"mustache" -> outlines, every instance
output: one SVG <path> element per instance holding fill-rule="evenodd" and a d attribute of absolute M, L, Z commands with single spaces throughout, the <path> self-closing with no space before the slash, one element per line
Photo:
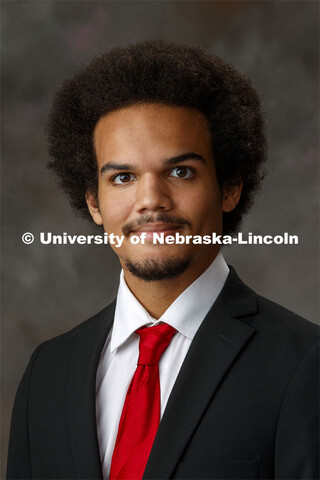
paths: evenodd
<path fill-rule="evenodd" d="M 127 223 L 121 228 L 123 235 L 127 236 L 134 230 L 138 228 L 146 225 L 150 223 L 163 223 L 171 225 L 180 226 L 185 225 L 191 228 L 191 223 L 182 217 L 178 216 L 172 216 L 164 213 L 160 213 L 155 216 L 149 215 L 145 215 L 141 217 L 134 221 Z"/>

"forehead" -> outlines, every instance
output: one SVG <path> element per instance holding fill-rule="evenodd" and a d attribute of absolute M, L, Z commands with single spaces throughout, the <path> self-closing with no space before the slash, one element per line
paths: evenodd
<path fill-rule="evenodd" d="M 207 156 L 211 154 L 211 136 L 208 122 L 204 114 L 195 109 L 154 103 L 129 106 L 107 114 L 99 120 L 94 130 L 94 144 L 98 162 L 102 159 L 106 160 L 108 156 L 140 156 L 166 156 L 174 154 L 181 154 L 185 151 L 195 151 L 201 155 Z"/>

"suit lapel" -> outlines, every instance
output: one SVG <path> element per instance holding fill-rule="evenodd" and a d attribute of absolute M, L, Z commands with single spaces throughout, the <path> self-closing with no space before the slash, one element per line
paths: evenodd
<path fill-rule="evenodd" d="M 96 374 L 101 352 L 110 329 L 114 318 L 115 301 L 88 321 L 85 327 L 86 331 L 82 331 L 76 339 L 71 355 L 68 390 L 68 413 L 70 436 L 72 447 L 74 463 L 78 479 L 89 479 L 94 480 L 103 478 L 101 467 L 101 463 L 97 435 L 95 410 L 95 390 Z"/>
<path fill-rule="evenodd" d="M 197 426 L 207 406 L 229 368 L 256 330 L 238 318 L 242 316 L 247 316 L 256 312 L 256 301 L 255 294 L 240 281 L 232 268 L 226 284 L 217 300 L 203 322 L 194 338 L 170 396 L 144 473 L 143 479 L 165 479 L 171 476 L 185 447 Z"/>

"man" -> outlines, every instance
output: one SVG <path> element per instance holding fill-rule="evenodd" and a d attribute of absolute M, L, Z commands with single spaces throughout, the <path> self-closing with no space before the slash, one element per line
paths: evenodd
<path fill-rule="evenodd" d="M 111 50 L 94 61 L 62 86 L 55 99 L 48 126 L 52 168 L 58 176 L 74 207 L 110 233 L 125 236 L 121 247 L 113 247 L 119 258 L 122 270 L 117 300 L 93 317 L 69 332 L 39 346 L 33 355 L 18 390 L 13 414 L 8 463 L 8 479 L 169 479 L 318 479 L 317 412 L 317 327 L 309 322 L 256 294 L 239 279 L 232 267 L 227 266 L 217 244 L 153 243 L 154 234 L 191 236 L 236 233 L 262 179 L 266 150 L 262 116 L 259 99 L 249 80 L 224 61 L 195 48 L 157 40 Z M 134 235 L 142 241 L 134 244 Z"/>

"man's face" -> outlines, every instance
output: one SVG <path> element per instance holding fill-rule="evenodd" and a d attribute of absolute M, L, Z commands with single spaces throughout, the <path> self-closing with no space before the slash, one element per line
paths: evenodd
<path fill-rule="evenodd" d="M 162 232 L 166 235 L 178 232 L 182 235 L 204 235 L 213 233 L 222 234 L 222 213 L 229 208 L 218 186 L 211 149 L 211 137 L 206 119 L 203 114 L 194 109 L 158 104 L 145 104 L 131 106 L 111 113 L 101 118 L 94 129 L 94 143 L 98 166 L 98 198 L 88 191 L 87 202 L 93 219 L 99 226 L 103 224 L 105 232 L 120 236 L 125 234 L 125 240 L 120 248 L 113 247 L 124 269 L 145 280 L 160 280 L 173 277 L 196 265 L 203 264 L 204 269 L 212 262 L 218 251 L 218 245 L 161 245 L 152 243 L 152 233 Z M 130 241 L 131 235 L 138 235 L 143 232 L 147 233 L 145 244 L 134 245 Z"/>

